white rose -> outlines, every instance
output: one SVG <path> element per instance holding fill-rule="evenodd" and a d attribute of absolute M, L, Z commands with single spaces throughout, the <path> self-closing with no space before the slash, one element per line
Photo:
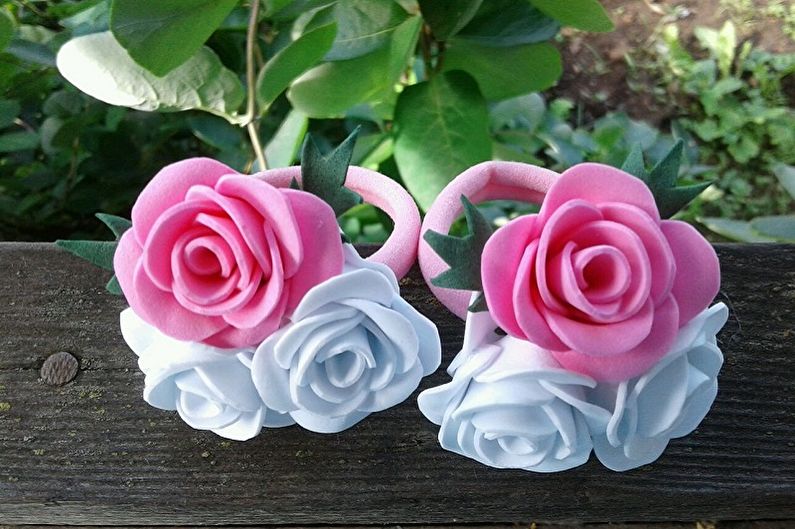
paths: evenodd
<path fill-rule="evenodd" d="M 539 472 L 561 471 L 581 465 L 588 460 L 592 447 L 588 422 L 603 423 L 608 418 L 605 411 L 585 401 L 586 389 L 597 385 L 592 378 L 563 370 L 550 353 L 529 342 L 508 336 L 499 338 L 493 331 L 496 326 L 487 312 L 468 314 L 463 348 L 449 369 L 454 378 L 450 383 L 423 391 L 418 398 L 420 410 L 430 421 L 441 425 L 439 439 L 442 447 L 496 468 L 516 468 Z"/>
<path fill-rule="evenodd" d="M 653 462 L 663 453 L 670 440 L 688 435 L 699 425 L 711 407 L 717 394 L 717 376 L 723 362 L 723 356 L 717 345 L 716 335 L 728 319 L 728 310 L 723 303 L 718 303 L 702 312 L 681 329 L 672 350 L 646 373 L 638 377 L 616 384 L 601 383 L 589 394 L 589 400 L 609 410 L 612 415 L 606 427 L 593 432 L 595 454 L 606 467 L 616 471 L 624 471 Z"/>
<path fill-rule="evenodd" d="M 253 381 L 267 407 L 289 414 L 303 428 L 322 433 L 339 432 L 355 424 L 371 413 L 383 410 L 402 402 L 416 389 L 422 377 L 436 371 L 441 361 L 440 339 L 435 325 L 400 297 L 398 283 L 393 272 L 386 266 L 363 260 L 351 245 L 345 245 L 345 266 L 342 274 L 313 287 L 301 301 L 285 327 L 265 340 L 255 353 L 252 366 Z"/>
<path fill-rule="evenodd" d="M 294 423 L 289 416 L 268 409 L 261 400 L 251 379 L 250 371 L 252 352 L 241 349 L 219 349 L 199 343 L 176 340 L 165 335 L 144 321 L 128 308 L 122 312 L 120 318 L 122 334 L 126 342 L 139 358 L 139 366 L 145 375 L 144 400 L 152 406 L 165 410 L 176 410 L 184 421 L 194 429 L 209 430 L 228 439 L 243 441 L 255 437 L 264 426 L 279 427 Z"/>

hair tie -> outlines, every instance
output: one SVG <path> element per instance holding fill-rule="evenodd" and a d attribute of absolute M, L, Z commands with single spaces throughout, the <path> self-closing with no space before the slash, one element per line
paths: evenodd
<path fill-rule="evenodd" d="M 406 275 L 416 260 L 420 225 L 420 216 L 416 205 L 412 198 L 398 183 L 382 174 L 362 167 L 352 166 L 348 168 L 345 187 L 360 195 L 364 201 L 380 209 L 390 217 L 394 225 L 392 233 L 379 249 L 366 259 L 369 261 L 384 264 L 393 270 L 399 279 Z M 289 187 L 293 180 L 301 182 L 301 169 L 298 165 L 293 167 L 274 169 L 252 175 L 280 188 Z"/>
<path fill-rule="evenodd" d="M 638 150 L 626 164 L 637 176 L 609 166 L 588 163 L 574 166 L 560 175 L 526 164 L 491 162 L 468 169 L 447 186 L 426 217 L 419 254 L 423 274 L 441 301 L 458 315 L 467 314 L 463 347 L 448 368 L 452 381 L 421 393 L 417 402 L 424 416 L 440 426 L 440 446 L 493 467 L 546 472 L 565 470 L 585 463 L 593 452 L 608 469 L 623 471 L 653 462 L 662 454 L 671 439 L 690 434 L 706 416 L 717 394 L 717 376 L 724 359 L 715 339 L 729 314 L 722 302 L 710 307 L 720 284 L 719 264 L 713 248 L 694 228 L 681 221 L 664 219 L 661 210 L 670 216 L 693 197 L 693 187 L 675 188 L 681 149 L 679 144 L 649 173 Z M 474 202 L 495 198 L 540 201 L 540 212 L 515 218 L 494 232 L 471 203 L 461 198 Z M 446 235 L 462 208 L 461 199 L 471 233 L 460 238 Z"/>
<path fill-rule="evenodd" d="M 462 212 L 461 196 L 466 197 L 474 204 L 492 200 L 507 199 L 540 204 L 549 188 L 558 176 L 554 171 L 517 162 L 484 162 L 468 169 L 459 175 L 442 190 L 427 213 L 421 227 L 418 253 L 420 266 L 424 279 L 438 300 L 459 317 L 465 320 L 471 292 L 439 287 L 432 284 L 431 280 L 449 267 L 429 245 L 422 236 L 429 230 L 445 234 Z"/>
<path fill-rule="evenodd" d="M 236 440 L 252 439 L 264 427 L 280 427 L 296 423 L 314 432 L 340 432 L 371 414 L 403 402 L 418 386 L 421 379 L 438 368 L 441 358 L 440 338 L 434 324 L 401 298 L 398 281 L 411 268 L 416 256 L 420 219 L 415 202 L 396 182 L 374 171 L 349 166 L 355 134 L 325 157 L 310 140 L 304 143 L 301 167 L 263 171 L 253 177 L 241 174 L 217 161 L 205 158 L 186 159 L 163 168 L 141 192 L 132 210 L 132 222 L 117 217 L 101 216 L 118 237 L 118 242 L 65 241 L 61 246 L 117 273 L 107 288 L 121 289 L 131 307 L 121 313 L 122 336 L 137 355 L 145 376 L 144 400 L 157 408 L 176 411 L 188 425 Z M 344 243 L 336 218 L 362 199 L 383 210 L 394 221 L 394 229 L 385 245 L 368 259 L 362 259 L 352 244 Z"/>

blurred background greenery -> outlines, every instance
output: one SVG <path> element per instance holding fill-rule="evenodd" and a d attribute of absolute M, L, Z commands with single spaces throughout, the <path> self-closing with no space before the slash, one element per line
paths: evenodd
<path fill-rule="evenodd" d="M 303 136 L 310 130 L 325 149 L 363 126 L 352 163 L 375 169 L 403 183 L 424 209 L 440 189 L 465 167 L 487 159 L 522 161 L 561 170 L 586 160 L 620 165 L 634 143 L 640 143 L 649 163 L 659 160 L 679 138 L 686 144 L 680 180 L 714 183 L 677 216 L 693 223 L 715 240 L 795 241 L 795 7 L 786 1 L 760 0 L 645 1 L 547 0 L 263 0 L 257 6 L 251 51 L 246 53 L 253 3 L 239 0 L 13 0 L 0 3 L 0 240 L 41 240 L 105 236 L 93 213 L 100 211 L 126 216 L 138 192 L 161 166 L 191 156 L 212 156 L 245 173 L 260 169 L 256 143 L 268 168 L 296 164 Z M 390 230 L 388 218 L 365 204 L 349 211 L 339 219 L 347 235 L 356 242 L 381 242 Z M 500 200 L 480 207 L 495 225 L 534 209 L 529 205 Z"/>

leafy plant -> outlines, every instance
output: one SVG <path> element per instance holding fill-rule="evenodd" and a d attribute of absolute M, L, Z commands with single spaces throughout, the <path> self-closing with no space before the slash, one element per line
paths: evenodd
<path fill-rule="evenodd" d="M 678 121 L 682 127 L 694 135 L 701 145 L 702 159 L 712 167 L 703 174 L 717 181 L 707 200 L 692 204 L 685 216 L 690 217 L 727 217 L 742 220 L 785 213 L 795 208 L 795 202 L 782 188 L 773 173 L 775 166 L 795 163 L 795 112 L 782 87 L 785 79 L 795 73 L 795 54 L 772 54 L 753 48 L 750 42 L 738 43 L 734 26 L 728 21 L 719 31 L 697 27 L 695 34 L 707 57 L 699 60 L 686 50 L 679 40 L 676 26 L 668 26 L 663 33 L 668 81 L 674 92 L 683 92 L 688 98 L 683 105 L 687 114 Z M 707 224 L 712 229 L 718 225 L 712 222 Z"/>

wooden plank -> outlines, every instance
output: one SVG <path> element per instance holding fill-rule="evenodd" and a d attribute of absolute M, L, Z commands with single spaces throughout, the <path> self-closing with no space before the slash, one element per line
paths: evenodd
<path fill-rule="evenodd" d="M 656 464 L 622 474 L 611 473 L 594 461 L 572 471 L 547 475 L 491 469 L 438 448 L 435 427 L 420 415 L 413 398 L 402 405 L 369 418 L 351 430 L 335 435 L 317 435 L 295 427 L 267 432 L 250 442 L 236 443 L 188 428 L 173 414 L 151 408 L 140 399 L 143 379 L 118 330 L 118 315 L 124 301 L 103 292 L 106 275 L 48 244 L 1 244 L 0 255 L 0 524 L 187 525 L 484 523 L 545 521 L 564 522 L 765 519 L 795 519 L 795 245 L 719 245 L 724 277 L 721 296 L 733 313 L 720 338 L 726 359 L 716 406 L 696 433 L 673 443 Z M 404 296 L 438 323 L 443 338 L 445 366 L 461 343 L 463 326 L 435 302 L 415 270 L 402 284 Z M 49 386 L 38 379 L 43 360 L 57 351 L 69 351 L 81 360 L 78 378 L 62 387 Z M 442 370 L 422 382 L 424 388 L 447 380 Z"/>

